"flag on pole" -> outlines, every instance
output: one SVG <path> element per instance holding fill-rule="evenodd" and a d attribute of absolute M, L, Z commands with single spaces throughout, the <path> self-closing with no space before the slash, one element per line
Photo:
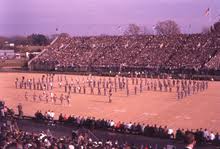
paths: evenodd
<path fill-rule="evenodd" d="M 210 14 L 210 8 L 207 8 L 204 15 L 207 16 L 211 15 Z"/>

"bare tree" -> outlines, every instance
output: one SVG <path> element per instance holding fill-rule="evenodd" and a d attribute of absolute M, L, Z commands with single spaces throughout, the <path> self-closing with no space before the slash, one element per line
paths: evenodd
<path fill-rule="evenodd" d="M 140 35 L 141 33 L 141 29 L 138 25 L 134 24 L 129 24 L 127 29 L 125 30 L 124 35 Z"/>
<path fill-rule="evenodd" d="M 165 20 L 167 21 L 158 22 L 155 27 L 156 28 L 154 28 L 157 34 L 160 35 L 172 35 L 179 34 L 181 33 L 180 28 L 176 22 L 171 20 Z"/>

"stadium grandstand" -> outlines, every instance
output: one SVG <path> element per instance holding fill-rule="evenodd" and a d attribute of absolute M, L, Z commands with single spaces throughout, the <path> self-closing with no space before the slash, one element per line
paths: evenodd
<path fill-rule="evenodd" d="M 146 70 L 148 69 L 155 70 L 171 70 L 180 72 L 185 70 L 190 72 L 202 70 L 203 71 L 207 71 L 215 70 L 219 74 L 220 65 L 219 61 L 220 51 L 220 37 L 215 34 L 206 34 L 208 35 L 200 34 L 180 34 L 182 35 L 166 36 L 155 36 L 151 35 L 147 36 L 102 36 L 78 37 L 60 36 L 38 56 L 29 62 L 29 68 L 32 70 L 45 70 L 68 71 L 100 71 L 104 72 L 107 71 L 118 72 L 122 69 L 127 72 Z"/>

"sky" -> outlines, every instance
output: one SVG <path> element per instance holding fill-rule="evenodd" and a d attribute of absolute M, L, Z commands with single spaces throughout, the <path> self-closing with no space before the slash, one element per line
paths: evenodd
<path fill-rule="evenodd" d="M 115 35 L 122 34 L 126 28 L 128 24 L 135 24 L 147 27 L 149 31 L 152 31 L 152 27 L 158 22 L 170 19 L 178 23 L 183 33 L 194 33 L 201 32 L 202 28 L 210 26 L 216 21 L 220 19 L 220 0 L 0 0 L 0 36 L 28 35 L 34 33 L 40 33 L 48 35 L 65 32 L 75 36 L 82 36 L 106 34 Z M 206 16 L 204 15 L 207 8 L 210 8 L 210 15 Z M 57 27 L 59 31 L 55 31 Z"/>

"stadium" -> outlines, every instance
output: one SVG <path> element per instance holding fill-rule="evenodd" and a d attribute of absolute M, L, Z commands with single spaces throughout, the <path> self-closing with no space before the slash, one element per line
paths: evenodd
<path fill-rule="evenodd" d="M 207 30 L 202 32 L 183 32 L 176 22 L 171 20 L 157 22 L 153 29 L 153 33 L 146 32 L 139 26 L 135 24 L 129 24 L 124 30 L 123 34 L 92 34 L 81 36 L 61 32 L 59 27 L 54 29 L 55 34 L 51 37 L 38 33 L 27 36 L 5 37 L 0 37 L 0 145 L 0 149 L 93 149 L 179 149 L 183 148 L 190 149 L 215 149 L 220 148 L 220 108 L 220 91 L 220 22 L 215 20 Z M 211 10 L 216 7 L 205 9 L 203 17 L 211 17 Z M 118 31 L 123 27 L 117 26 Z"/>

